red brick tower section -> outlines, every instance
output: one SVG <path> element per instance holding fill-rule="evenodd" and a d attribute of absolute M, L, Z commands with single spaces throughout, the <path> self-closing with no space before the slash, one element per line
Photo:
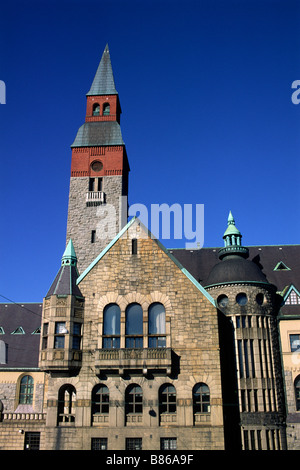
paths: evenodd
<path fill-rule="evenodd" d="M 126 150 L 121 133 L 120 122 L 121 108 L 118 93 L 115 86 L 108 46 L 106 46 L 90 90 L 87 94 L 87 102 L 85 123 L 79 128 L 77 135 L 72 146 L 72 155 L 67 234 L 67 242 L 72 239 L 78 260 L 78 270 L 83 272 L 127 222 L 127 211 L 128 179 L 129 167 Z"/>

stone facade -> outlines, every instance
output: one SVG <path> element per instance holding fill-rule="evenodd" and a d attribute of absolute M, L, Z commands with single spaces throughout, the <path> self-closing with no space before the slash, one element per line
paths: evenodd
<path fill-rule="evenodd" d="M 278 314 L 276 290 L 272 285 L 251 282 L 245 283 L 226 284 L 208 288 L 208 292 L 216 299 L 218 306 L 231 321 L 233 326 L 233 333 L 237 366 L 237 382 L 239 398 L 239 409 L 241 425 L 241 438 L 244 449 L 262 449 L 267 450 L 286 449 L 285 416 L 285 403 L 278 332 L 277 314 Z M 246 297 L 240 304 L 237 300 L 242 294 Z M 228 299 L 226 306 L 222 305 L 224 298 Z"/>
<path fill-rule="evenodd" d="M 59 441 L 59 448 L 78 449 L 91 449 L 91 438 L 105 438 L 109 449 L 125 449 L 127 438 L 142 438 L 142 449 L 160 449 L 160 438 L 176 439 L 176 448 L 184 450 L 189 448 L 206 450 L 215 449 L 224 449 L 224 437 L 218 316 L 215 306 L 203 293 L 199 285 L 193 283 L 161 247 L 149 237 L 140 237 L 141 224 L 137 220 L 83 278 L 78 285 L 85 299 L 82 345 L 82 363 L 77 373 L 58 369 L 50 373 L 47 395 L 46 449 L 56 449 Z M 105 307 L 112 303 L 119 305 L 121 312 L 120 349 L 102 350 L 103 314 Z M 143 349 L 125 348 L 125 307 L 134 303 L 141 305 L 143 312 Z M 166 348 L 148 348 L 148 310 L 150 305 L 157 302 L 164 306 L 166 315 Z M 74 421 L 60 422 L 57 427 L 59 391 L 66 385 L 73 387 L 73 409 Z M 109 413 L 92 417 L 92 389 L 99 384 L 105 385 L 109 391 Z M 193 413 L 193 388 L 197 383 L 205 384 L 209 389 L 209 412 Z M 133 383 L 142 389 L 142 412 L 126 414 L 125 400 L 126 390 Z M 161 387 L 166 384 L 173 385 L 176 391 L 176 412 L 161 413 L 159 395 Z M 137 238 L 137 254 L 132 254 L 132 238 Z M 111 359 L 106 363 L 107 353 Z"/>
<path fill-rule="evenodd" d="M 119 232 L 127 221 L 127 190 L 128 182 L 124 175 L 103 176 L 102 189 L 104 196 L 104 200 L 99 204 L 95 204 L 87 202 L 87 196 L 89 192 L 89 177 L 71 177 L 70 182 L 67 235 L 67 240 L 72 239 L 77 254 L 79 271 L 83 272 L 96 257 Z"/>

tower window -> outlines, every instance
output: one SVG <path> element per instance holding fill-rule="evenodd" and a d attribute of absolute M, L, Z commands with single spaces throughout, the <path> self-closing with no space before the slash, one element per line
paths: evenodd
<path fill-rule="evenodd" d="M 227 306 L 229 302 L 229 300 L 227 296 L 223 294 L 218 297 L 217 302 L 221 308 L 223 308 L 227 307 Z"/>
<path fill-rule="evenodd" d="M 103 181 L 101 177 L 99 178 L 90 178 L 89 181 L 89 191 L 92 192 L 98 191 L 102 191 L 102 181 Z"/>
<path fill-rule="evenodd" d="M 96 102 L 93 106 L 93 116 L 99 116 L 100 114 L 100 105 L 97 103 Z"/>
<path fill-rule="evenodd" d="M 100 172 L 103 168 L 103 165 L 101 161 L 96 160 L 91 163 L 91 169 L 96 172 Z"/>
<path fill-rule="evenodd" d="M 65 322 L 56 322 L 55 325 L 55 330 L 54 345 L 54 349 L 63 349 L 65 344 L 65 335 L 67 331 L 66 328 Z"/>
<path fill-rule="evenodd" d="M 105 103 L 103 106 L 103 116 L 106 116 L 110 114 L 110 105 L 109 103 Z"/>
<path fill-rule="evenodd" d="M 247 304 L 248 301 L 247 296 L 245 293 L 239 293 L 236 297 L 236 301 L 239 305 L 243 306 Z"/>
<path fill-rule="evenodd" d="M 136 255 L 137 253 L 137 239 L 132 239 L 132 255 Z"/>
<path fill-rule="evenodd" d="M 96 230 L 92 230 L 91 233 L 91 242 L 92 244 L 95 243 L 96 237 Z"/>
<path fill-rule="evenodd" d="M 81 346 L 81 323 L 77 323 L 77 322 L 73 324 L 73 334 L 72 349 L 79 350 Z"/>

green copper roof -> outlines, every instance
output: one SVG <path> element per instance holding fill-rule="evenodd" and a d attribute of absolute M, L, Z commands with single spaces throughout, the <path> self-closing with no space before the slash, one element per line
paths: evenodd
<path fill-rule="evenodd" d="M 71 147 L 101 146 L 106 145 L 110 146 L 113 145 L 124 145 L 120 125 L 115 121 L 107 121 L 101 122 L 88 122 L 84 124 L 80 127 L 78 131 L 75 139 Z"/>
<path fill-rule="evenodd" d="M 69 264 L 71 264 L 76 265 L 77 261 L 77 258 L 72 240 L 71 238 L 68 243 L 62 258 L 62 265 Z"/>
<path fill-rule="evenodd" d="M 76 284 L 77 279 L 79 274 L 77 268 L 77 259 L 72 240 L 70 239 L 68 243 L 64 253 L 62 257 L 61 266 L 46 296 L 47 297 L 53 295 L 73 295 L 77 296 L 82 297 L 80 290 Z"/>
<path fill-rule="evenodd" d="M 236 227 L 235 225 L 235 221 L 231 212 L 231 210 L 228 217 L 228 226 L 224 234 L 224 237 L 228 235 L 241 235 L 239 231 Z"/>
<path fill-rule="evenodd" d="M 105 95 L 118 94 L 115 86 L 110 56 L 108 45 L 107 44 L 104 51 L 99 65 L 91 87 L 87 95 L 88 96 Z"/>

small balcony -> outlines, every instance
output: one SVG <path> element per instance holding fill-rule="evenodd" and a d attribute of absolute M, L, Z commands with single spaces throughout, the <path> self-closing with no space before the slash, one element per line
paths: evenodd
<path fill-rule="evenodd" d="M 105 203 L 105 193 L 102 191 L 88 191 L 86 194 L 86 204 L 89 206 L 94 206 L 99 205 Z"/>
<path fill-rule="evenodd" d="M 95 351 L 95 366 L 98 371 L 98 373 L 106 371 L 118 371 L 118 373 L 122 375 L 124 371 L 137 370 L 141 371 L 145 376 L 150 371 L 166 371 L 167 375 L 171 373 L 172 362 L 171 353 L 171 348 L 137 348 L 135 349 L 99 349 Z"/>

